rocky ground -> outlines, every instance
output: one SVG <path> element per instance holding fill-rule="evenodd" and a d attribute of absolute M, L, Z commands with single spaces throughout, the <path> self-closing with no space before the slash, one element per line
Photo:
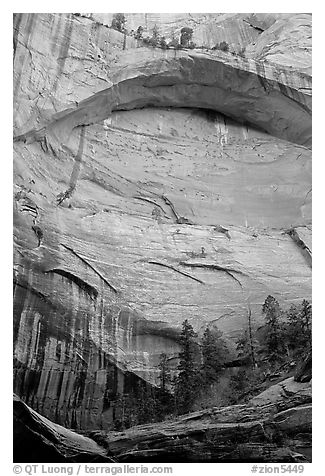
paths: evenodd
<path fill-rule="evenodd" d="M 63 462 L 179 462 L 307 462 L 311 460 L 311 383 L 298 383 L 290 378 L 273 386 L 246 404 L 227 407 L 220 407 L 189 414 L 174 420 L 134 427 L 122 432 L 103 432 L 95 431 L 90 433 L 91 439 L 55 424 L 38 414 L 16 397 L 14 399 L 14 416 L 15 420 L 14 443 L 14 462 L 49 462 L 53 460 Z"/>

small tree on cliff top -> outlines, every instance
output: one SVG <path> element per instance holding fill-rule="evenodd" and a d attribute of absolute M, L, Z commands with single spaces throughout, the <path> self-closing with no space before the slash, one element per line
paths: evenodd
<path fill-rule="evenodd" d="M 111 27 L 116 30 L 122 32 L 126 29 L 125 28 L 126 19 L 123 13 L 117 13 L 113 15 L 112 24 L 111 22 Z"/>
<path fill-rule="evenodd" d="M 192 39 L 193 33 L 193 29 L 192 29 L 188 27 L 184 27 L 181 29 L 181 33 L 180 42 L 181 46 L 185 47 L 189 47 L 190 42 Z"/>
<path fill-rule="evenodd" d="M 137 29 L 136 33 L 135 34 L 135 38 L 138 39 L 142 39 L 144 28 L 140 25 Z"/>

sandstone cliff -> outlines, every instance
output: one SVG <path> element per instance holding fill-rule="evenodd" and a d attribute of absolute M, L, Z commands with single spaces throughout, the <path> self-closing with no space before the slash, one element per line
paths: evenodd
<path fill-rule="evenodd" d="M 311 297 L 311 17 L 307 14 L 277 15 L 220 15 L 129 17 L 127 22 L 144 24 L 149 32 L 155 23 L 167 37 L 185 25 L 191 25 L 198 48 L 191 50 L 164 50 L 144 47 L 136 40 L 109 28 L 111 17 L 103 15 L 17 14 L 14 19 L 14 322 L 15 392 L 37 411 L 61 424 L 80 429 L 106 428 L 112 420 L 114 398 L 137 379 L 145 379 L 155 386 L 159 354 L 166 351 L 173 365 L 181 322 L 187 318 L 198 332 L 216 324 L 230 340 L 246 327 L 249 308 L 256 324 L 260 323 L 261 304 L 270 293 L 284 305 Z M 246 58 L 225 52 L 206 49 L 222 39 L 228 40 L 235 51 L 246 46 Z"/>

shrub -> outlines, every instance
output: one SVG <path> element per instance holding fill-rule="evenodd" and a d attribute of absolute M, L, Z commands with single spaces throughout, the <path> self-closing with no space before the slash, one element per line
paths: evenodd
<path fill-rule="evenodd" d="M 152 37 L 158 40 L 159 36 L 159 33 L 158 26 L 155 24 L 153 28 Z"/>
<path fill-rule="evenodd" d="M 161 46 L 161 40 L 159 36 L 159 33 L 157 25 L 156 24 L 153 28 L 152 36 L 150 37 L 143 38 L 144 45 L 145 44 L 154 47 Z"/>
<path fill-rule="evenodd" d="M 244 47 L 242 48 L 241 48 L 237 54 L 239 56 L 245 58 L 245 52 L 246 48 Z"/>
<path fill-rule="evenodd" d="M 169 47 L 178 48 L 182 45 L 179 44 L 179 41 L 175 38 L 173 38 L 168 44 Z"/>
<path fill-rule="evenodd" d="M 161 37 L 159 44 L 159 46 L 163 49 L 168 49 L 169 47 L 166 41 L 166 38 L 165 37 Z"/>
<path fill-rule="evenodd" d="M 122 32 L 126 29 L 125 28 L 126 19 L 123 13 L 117 13 L 113 15 L 112 24 L 111 22 L 111 27 L 116 30 Z"/>
<path fill-rule="evenodd" d="M 152 37 L 146 37 L 142 39 L 144 44 L 149 46 L 156 47 L 158 46 L 158 40 L 156 38 Z"/>
<path fill-rule="evenodd" d="M 230 392 L 229 399 L 229 404 L 238 404 L 239 402 L 243 403 L 243 402 L 248 400 L 252 397 L 257 394 L 262 390 L 260 387 L 264 380 L 264 375 L 262 369 L 255 369 L 242 367 L 230 378 L 229 387 Z"/>
<path fill-rule="evenodd" d="M 143 35 L 144 28 L 140 25 L 137 29 L 137 30 L 135 34 L 135 38 L 138 39 L 142 39 L 142 35 Z"/>
<path fill-rule="evenodd" d="M 149 40 L 149 44 L 154 47 L 157 47 L 158 45 L 159 39 L 154 36 L 152 36 Z"/>
<path fill-rule="evenodd" d="M 193 34 L 193 30 L 191 28 L 187 27 L 183 27 L 181 30 L 181 34 L 180 41 L 181 46 L 185 47 L 189 47 L 189 44 L 192 39 Z"/>
<path fill-rule="evenodd" d="M 212 49 L 213 50 L 221 50 L 219 51 L 229 52 L 229 45 L 226 41 L 222 41 L 222 42 L 216 44 Z"/>

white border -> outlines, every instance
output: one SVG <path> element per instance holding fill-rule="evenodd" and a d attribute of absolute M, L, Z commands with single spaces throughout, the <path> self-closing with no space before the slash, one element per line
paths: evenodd
<path fill-rule="evenodd" d="M 251 1 L 245 2 L 233 1 L 217 2 L 213 1 L 187 2 L 164 1 L 160 3 L 151 1 L 133 3 L 129 1 L 108 2 L 98 1 L 94 2 L 58 0 L 52 3 L 36 1 L 15 1 L 2 5 L 1 43 L 1 140 L 2 148 L 1 159 L 2 163 L 1 178 L 1 220 L 2 224 L 1 241 L 1 295 L 2 299 L 1 328 L 2 341 L 1 350 L 1 384 L 2 441 L 3 467 L 1 472 L 6 475 L 12 474 L 12 333 L 12 287 L 11 283 L 12 269 L 12 128 L 12 12 L 87 12 L 91 9 L 97 13 L 122 11 L 135 13 L 140 12 L 168 13 L 187 12 L 213 12 L 217 9 L 223 13 L 260 12 L 284 13 L 289 12 L 313 12 L 313 49 L 314 91 L 316 112 L 313 123 L 313 185 L 314 191 L 313 212 L 314 230 L 313 234 L 314 256 L 313 291 L 313 371 L 314 375 L 313 392 L 314 407 L 313 416 L 313 463 L 306 466 L 304 474 L 320 475 L 324 451 L 323 435 L 324 431 L 322 420 L 324 409 L 323 401 L 325 376 L 322 366 L 324 358 L 320 353 L 325 337 L 325 317 L 323 296 L 324 292 L 323 250 L 325 237 L 323 225 L 324 219 L 324 183 L 325 174 L 324 164 L 325 158 L 324 145 L 320 143 L 323 131 L 318 130 L 323 126 L 322 107 L 323 85 L 325 76 L 321 73 L 325 54 L 324 28 L 325 14 L 318 1 L 281 1 L 263 2 Z M 174 475 L 189 474 L 202 470 L 205 474 L 240 475 L 250 474 L 251 464 L 240 464 L 199 463 L 195 464 L 174 464 Z"/>

